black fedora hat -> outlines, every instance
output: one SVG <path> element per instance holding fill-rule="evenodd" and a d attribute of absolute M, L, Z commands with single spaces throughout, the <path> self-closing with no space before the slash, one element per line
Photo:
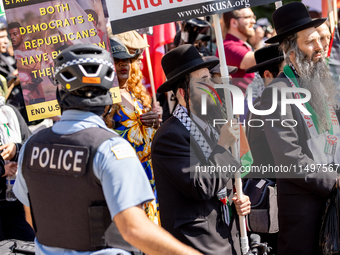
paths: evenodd
<path fill-rule="evenodd" d="M 137 57 L 140 52 L 138 49 L 135 54 L 130 54 L 127 48 L 124 44 L 119 38 L 115 36 L 110 36 L 112 37 L 109 37 L 111 49 L 111 51 L 113 58 L 122 59 L 131 59 Z"/>
<path fill-rule="evenodd" d="M 157 90 L 158 93 L 163 93 L 171 90 L 175 90 L 177 86 L 177 81 L 181 78 L 190 73 L 203 68 L 211 68 L 215 66 L 219 63 L 219 60 L 204 61 L 202 57 L 195 47 L 189 44 L 185 44 L 174 49 L 169 52 L 163 57 L 161 61 L 162 67 L 166 76 L 167 81 L 160 86 Z"/>
<path fill-rule="evenodd" d="M 273 65 L 278 64 L 284 60 L 284 56 L 282 51 L 279 47 L 278 43 L 270 45 L 269 45 L 259 49 L 259 50 L 255 51 L 255 59 L 257 64 L 245 70 L 246 73 L 252 73 L 257 71 L 264 67 L 268 67 Z"/>
<path fill-rule="evenodd" d="M 274 11 L 272 18 L 277 34 L 277 35 L 267 40 L 265 43 L 274 43 L 281 42 L 288 36 L 311 27 L 317 27 L 321 25 L 326 19 L 324 18 L 312 20 L 305 5 L 300 2 L 291 2 L 281 7 Z"/>
<path fill-rule="evenodd" d="M 198 40 L 205 41 L 210 41 L 210 37 L 211 38 L 209 35 L 203 34 L 199 34 L 196 39 L 196 41 L 200 41 Z"/>
<path fill-rule="evenodd" d="M 210 69 L 210 73 L 215 74 L 215 73 L 219 73 L 219 74 L 221 73 L 220 68 L 220 64 L 218 63 L 217 65 L 211 68 Z M 235 66 L 227 66 L 228 70 L 229 75 L 230 74 L 233 74 L 237 72 L 238 68 Z M 205 56 L 203 57 L 204 61 L 218 60 L 219 62 L 219 58 L 215 56 Z"/>

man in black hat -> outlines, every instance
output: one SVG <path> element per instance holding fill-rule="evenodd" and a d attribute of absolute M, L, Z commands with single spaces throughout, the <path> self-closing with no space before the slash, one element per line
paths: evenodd
<path fill-rule="evenodd" d="M 247 115 L 246 126 L 246 132 L 250 148 L 253 158 L 253 166 L 268 165 L 274 165 L 274 160 L 262 127 L 261 116 L 255 114 L 249 111 Z M 256 65 L 250 68 L 246 69 L 246 73 L 258 72 L 264 87 L 265 87 L 281 73 L 284 65 L 284 58 L 283 53 L 278 44 L 274 44 L 263 47 L 255 52 Z M 277 213 L 277 206 L 274 208 L 275 204 L 271 203 L 270 206 L 273 221 L 271 221 L 267 228 L 266 233 L 263 229 L 252 229 L 252 231 L 257 232 L 257 231 L 261 232 L 261 241 L 266 242 L 272 247 L 271 253 L 276 255 L 277 249 L 277 234 L 278 230 Z M 263 219 L 259 219 L 255 217 L 249 217 L 250 226 L 263 226 Z M 260 185 L 262 176 L 254 173 L 247 174 L 247 178 L 259 178 L 257 183 L 250 181 L 247 185 Z M 255 109 L 260 109 L 261 94 L 254 100 L 253 105 Z M 271 176 L 267 176 L 265 177 L 275 181 L 275 177 L 273 173 Z M 259 201 L 250 201 L 255 204 Z M 253 210 L 252 213 L 258 213 Z M 274 200 L 275 203 L 276 196 Z"/>
<path fill-rule="evenodd" d="M 273 104 L 273 92 L 275 99 L 276 89 L 278 101 L 273 105 L 277 107 L 272 114 L 262 116 L 262 120 L 273 118 L 274 122 L 264 121 L 264 131 L 275 162 L 275 166 L 286 167 L 287 171 L 277 172 L 277 183 L 279 215 L 278 255 L 285 254 L 304 254 L 308 255 L 319 254 L 318 240 L 322 217 L 328 196 L 331 192 L 337 179 L 337 174 L 332 167 L 332 163 L 340 164 L 339 142 L 340 134 L 339 124 L 335 111 L 337 107 L 334 99 L 335 91 L 325 61 L 325 55 L 320 41 L 320 37 L 315 28 L 322 24 L 326 19 L 311 19 L 305 6 L 299 2 L 292 2 L 277 9 L 273 14 L 273 21 L 278 34 L 265 42 L 270 43 L 279 43 L 284 52 L 286 65 L 283 72 L 267 86 L 262 95 L 261 102 L 261 110 L 266 110 L 271 108 Z M 290 101 L 305 97 L 309 90 L 312 98 L 302 106 L 301 103 L 282 104 L 281 94 Z M 301 88 L 305 89 L 305 93 L 301 93 Z M 311 115 L 305 112 L 306 108 Z M 283 107 L 287 108 L 285 113 Z"/>
<path fill-rule="evenodd" d="M 194 18 L 192 19 L 186 20 L 182 22 L 182 29 L 177 32 L 174 39 L 174 43 L 175 47 L 177 47 L 184 44 L 193 44 L 200 33 L 211 26 L 209 22 L 202 19 Z"/>
<path fill-rule="evenodd" d="M 284 64 L 284 58 L 283 53 L 278 44 L 274 44 L 272 45 L 266 46 L 260 49 L 255 52 L 256 65 L 247 69 L 246 68 L 246 73 L 258 72 L 260 76 L 265 87 L 272 81 L 282 72 Z M 254 160 L 253 165 L 258 166 L 262 164 L 274 164 L 273 158 L 267 142 L 260 122 L 261 116 L 256 115 L 249 111 L 247 115 L 246 125 L 248 142 L 251 149 L 252 155 Z M 255 109 L 260 109 L 261 94 L 254 100 L 253 105 Z"/>
<path fill-rule="evenodd" d="M 220 64 L 218 63 L 217 65 L 212 68 L 209 69 L 209 70 L 211 77 L 211 81 L 214 83 L 218 84 L 222 84 L 222 79 L 221 81 L 222 76 L 221 73 Z M 238 68 L 234 66 L 227 66 L 228 70 L 229 77 L 231 80 L 231 76 L 230 75 L 235 73 L 236 71 L 237 73 Z M 204 56 L 203 59 L 205 61 L 219 60 L 219 58 L 215 56 Z"/>
<path fill-rule="evenodd" d="M 203 56 L 212 56 L 212 52 L 208 48 L 208 42 L 212 41 L 211 40 L 211 36 L 204 34 L 199 34 L 195 40 L 193 44 L 197 49 Z"/>
<path fill-rule="evenodd" d="M 179 240 L 191 246 L 208 255 L 223 254 L 240 254 L 239 239 L 235 218 L 234 204 L 239 215 L 245 215 L 249 213 L 250 207 L 249 198 L 245 195 L 241 201 L 233 197 L 232 172 L 241 166 L 233 157 L 227 149 L 234 143 L 239 135 L 238 126 L 223 125 L 220 136 L 205 117 L 211 114 L 204 115 L 200 113 L 200 102 L 199 93 L 213 85 L 209 80 L 210 76 L 209 69 L 218 64 L 218 60 L 210 60 L 204 61 L 194 46 L 190 45 L 183 45 L 166 54 L 162 60 L 162 66 L 168 80 L 158 88 L 157 92 L 162 93 L 173 90 L 179 102 L 173 114 L 159 129 L 155 135 L 152 146 L 152 160 L 159 199 L 161 223 L 163 227 Z M 208 101 L 208 109 L 213 108 L 214 104 Z M 225 200 L 223 204 L 219 199 Z"/>

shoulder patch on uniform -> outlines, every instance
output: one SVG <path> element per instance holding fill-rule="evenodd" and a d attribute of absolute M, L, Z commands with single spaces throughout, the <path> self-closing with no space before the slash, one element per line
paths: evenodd
<path fill-rule="evenodd" d="M 136 157 L 136 153 L 134 149 L 128 144 L 121 144 L 123 145 L 118 145 L 111 147 L 111 150 L 115 155 L 117 159 L 118 160 L 131 157 L 134 158 Z"/>

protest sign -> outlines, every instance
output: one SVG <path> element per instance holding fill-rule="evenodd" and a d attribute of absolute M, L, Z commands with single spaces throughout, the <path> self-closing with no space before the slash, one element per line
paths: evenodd
<path fill-rule="evenodd" d="M 60 115 L 60 108 L 56 99 L 56 87 L 54 83 L 54 65 L 53 61 L 62 50 L 73 44 L 86 43 L 95 44 L 103 48 L 109 49 L 109 44 L 106 27 L 106 22 L 101 1 L 96 2 L 91 0 L 84 1 L 78 0 L 63 0 L 47 1 L 41 0 L 19 1 L 5 0 L 4 3 L 8 24 L 8 30 L 11 38 L 18 70 L 27 112 L 30 121 Z M 113 93 L 119 93 L 119 90 Z"/>
<path fill-rule="evenodd" d="M 173 21 L 186 20 L 197 17 L 227 12 L 234 10 L 262 5 L 276 2 L 272 0 L 192 0 L 124 0 L 119 1 L 106 1 L 113 34 L 116 34 L 140 28 L 172 22 Z"/>

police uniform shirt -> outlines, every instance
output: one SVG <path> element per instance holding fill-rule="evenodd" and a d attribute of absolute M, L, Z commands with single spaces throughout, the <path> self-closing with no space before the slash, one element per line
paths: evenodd
<path fill-rule="evenodd" d="M 132 155 L 124 155 L 114 154 L 115 148 L 123 148 L 130 145 L 126 140 L 120 137 L 115 137 L 102 143 L 99 147 L 93 161 L 93 167 L 94 175 L 98 178 L 102 185 L 104 194 L 110 213 L 112 219 L 120 212 L 131 207 L 153 200 L 154 196 L 148 180 L 143 168 L 135 153 Z M 58 134 L 68 134 L 76 132 L 86 128 L 95 127 L 100 127 L 109 130 L 102 119 L 97 115 L 93 113 L 76 110 L 67 110 L 61 115 L 61 120 L 54 125 L 52 131 Z M 92 255 L 115 254 L 119 253 L 126 254 L 131 253 L 116 249 L 111 248 L 93 252 L 80 252 L 41 245 L 36 239 L 35 242 L 37 255 L 55 255 L 59 254 L 70 255 Z M 21 202 L 29 207 L 28 192 L 27 187 L 21 171 L 25 146 L 25 144 L 20 151 L 18 163 L 18 172 L 14 187 L 14 193 Z"/>

